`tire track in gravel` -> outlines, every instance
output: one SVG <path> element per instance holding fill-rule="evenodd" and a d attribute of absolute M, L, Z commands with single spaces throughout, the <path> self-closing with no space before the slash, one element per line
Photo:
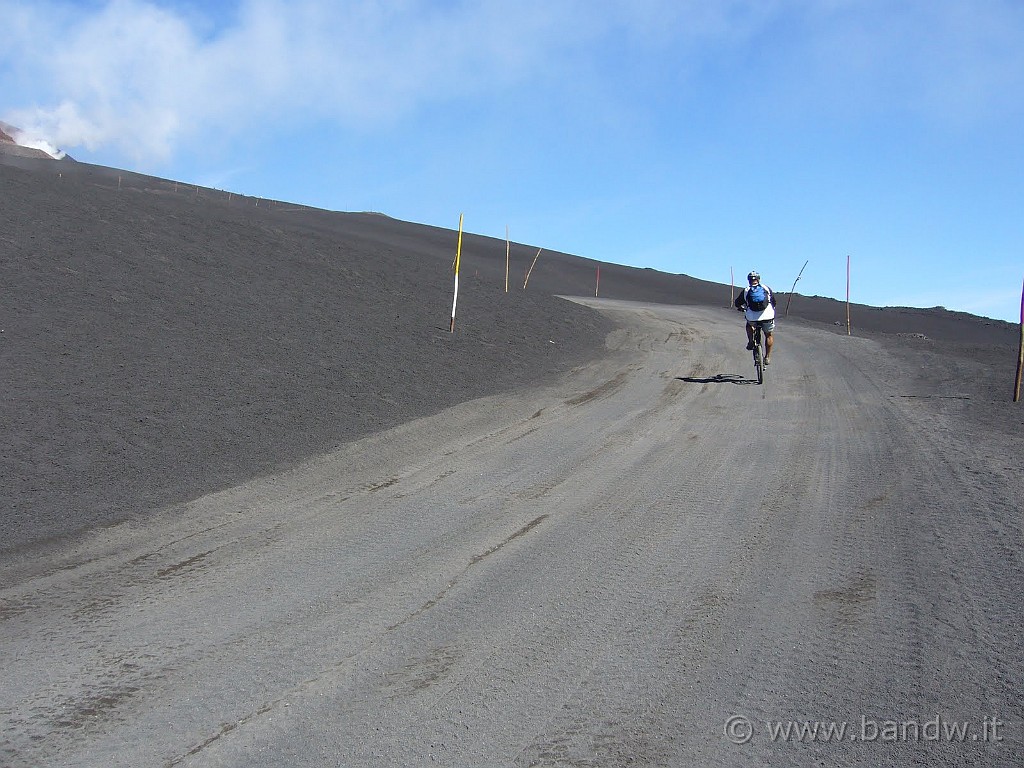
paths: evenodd
<path fill-rule="evenodd" d="M 1003 506 L 1019 489 L 984 491 L 976 477 L 942 455 L 937 417 L 920 414 L 921 403 L 895 397 L 893 365 L 874 342 L 786 325 L 768 387 L 754 387 L 734 312 L 596 301 L 623 326 L 608 339 L 613 353 L 550 387 L 479 401 L 360 441 L 294 470 L 211 496 L 157 518 L 144 530 L 118 527 L 40 562 L 13 562 L 0 569 L 0 632 L 15 661 L 0 687 L 5 764 L 232 766 L 324 765 L 583 766 L 796 763 L 809 754 L 798 745 L 770 743 L 762 732 L 744 746 L 723 738 L 723 722 L 734 713 L 753 719 L 929 716 L 940 707 L 965 719 L 993 709 L 1019 720 L 1020 599 L 1011 589 L 1019 530 Z M 1019 738 L 1007 745 L 811 745 L 823 765 L 1011 763 L 1019 754 Z M 923 488 L 942 487 L 942 498 L 921 500 Z M 995 556 L 1010 559 L 1010 572 L 993 571 Z M 984 536 L 1010 536 L 985 553 Z M 972 458 L 976 472 L 988 467 L 981 448 Z"/>

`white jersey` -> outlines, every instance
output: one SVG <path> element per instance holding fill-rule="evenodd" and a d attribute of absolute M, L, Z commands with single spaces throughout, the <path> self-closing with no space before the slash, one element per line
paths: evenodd
<path fill-rule="evenodd" d="M 759 312 L 746 307 L 744 312 L 746 321 L 750 322 L 770 320 L 775 318 L 775 309 L 770 300 L 765 309 Z M 765 286 L 770 298 L 773 297 L 773 293 L 769 287 Z M 749 288 L 744 289 L 744 301 L 745 299 Z"/>

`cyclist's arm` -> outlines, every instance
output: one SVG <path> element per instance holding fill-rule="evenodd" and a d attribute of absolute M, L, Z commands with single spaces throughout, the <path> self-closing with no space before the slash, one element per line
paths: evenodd
<path fill-rule="evenodd" d="M 734 304 L 737 309 L 744 309 L 746 305 L 745 296 L 747 291 L 743 290 L 735 299 Z"/>

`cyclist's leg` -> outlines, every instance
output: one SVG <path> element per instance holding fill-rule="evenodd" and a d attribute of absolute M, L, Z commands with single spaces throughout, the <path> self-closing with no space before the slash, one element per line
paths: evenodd
<path fill-rule="evenodd" d="M 766 364 L 770 362 L 774 340 L 774 320 L 770 320 L 762 322 L 762 327 L 765 337 L 765 360 Z"/>
<path fill-rule="evenodd" d="M 747 349 L 752 350 L 754 346 L 754 327 L 752 323 L 746 321 L 746 331 L 748 342 Z"/>

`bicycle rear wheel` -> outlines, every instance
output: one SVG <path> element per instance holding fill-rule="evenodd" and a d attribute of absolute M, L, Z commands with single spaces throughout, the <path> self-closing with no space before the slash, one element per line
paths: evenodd
<path fill-rule="evenodd" d="M 763 384 L 764 378 L 764 368 L 761 341 L 762 338 L 760 326 L 756 326 L 754 330 L 754 348 L 753 355 L 757 378 L 758 385 Z"/>

